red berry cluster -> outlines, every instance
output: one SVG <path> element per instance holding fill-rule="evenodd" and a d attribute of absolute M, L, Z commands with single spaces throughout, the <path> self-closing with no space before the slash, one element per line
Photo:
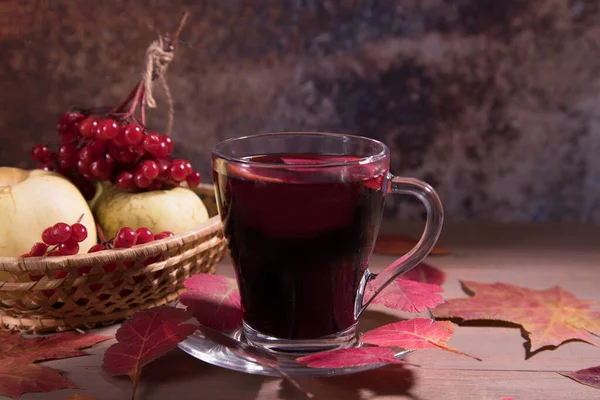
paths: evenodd
<path fill-rule="evenodd" d="M 174 236 L 173 232 L 166 231 L 154 235 L 149 228 L 141 227 L 135 230 L 129 227 L 121 227 L 113 239 L 105 241 L 101 244 L 94 245 L 89 252 L 94 252 L 113 248 L 117 249 L 124 248 L 129 248 L 140 244 L 144 244 L 155 240 L 159 240 Z"/>
<path fill-rule="evenodd" d="M 28 252 L 24 254 L 20 257 L 27 258 L 25 257 L 56 256 L 73 255 L 79 253 L 79 243 L 84 241 L 88 235 L 87 228 L 82 224 L 78 222 L 71 225 L 63 222 L 59 222 L 50 227 L 45 229 L 42 234 L 42 242 L 35 243 Z"/>
<path fill-rule="evenodd" d="M 79 251 L 79 243 L 85 240 L 88 235 L 86 227 L 78 222 L 71 225 L 63 222 L 59 222 L 50 227 L 45 229 L 42 234 L 42 242 L 38 242 L 33 245 L 29 252 L 22 255 L 23 258 L 49 256 L 76 255 Z M 149 228 L 142 227 L 135 230 L 129 227 L 123 227 L 117 233 L 113 239 L 105 240 L 101 243 L 93 245 L 87 253 L 93 253 L 109 249 L 129 248 L 139 244 L 144 244 L 152 241 L 159 240 L 174 236 L 173 232 L 165 231 L 154 235 Z M 80 276 L 88 274 L 91 270 L 92 266 L 84 266 L 76 268 Z M 117 268 L 117 263 L 109 263 L 102 266 L 106 273 L 112 272 Z M 161 255 L 145 259 L 144 266 L 161 260 Z M 69 273 L 64 270 L 56 270 L 55 279 L 65 278 Z M 44 275 L 35 275 L 29 274 L 31 281 L 39 281 Z M 135 261 L 127 261 L 123 263 L 129 268 L 133 267 Z M 97 286 L 92 290 L 98 290 L 103 284 L 93 284 Z"/>
<path fill-rule="evenodd" d="M 50 227 L 45 229 L 42 234 L 42 242 L 35 243 L 27 253 L 21 255 L 22 258 L 48 256 L 55 256 L 76 255 L 79 251 L 79 243 L 84 241 L 88 235 L 87 228 L 82 224 L 78 222 L 71 225 L 63 222 L 59 222 Z M 122 227 L 113 239 L 105 240 L 101 243 L 93 245 L 87 253 L 92 253 L 108 249 L 112 249 L 129 248 L 139 244 L 144 244 L 156 240 L 161 240 L 175 235 L 172 232 L 166 231 L 154 235 L 149 228 L 142 227 L 135 230 L 129 227 Z"/>
<path fill-rule="evenodd" d="M 70 179 L 81 191 L 88 200 L 94 196 L 93 181 L 109 181 L 115 183 L 120 189 L 137 191 L 158 190 L 178 186 L 183 182 L 193 189 L 201 183 L 201 175 L 192 168 L 191 162 L 181 159 L 173 159 L 171 155 L 174 145 L 170 136 L 148 131 L 143 125 L 130 115 L 110 114 L 104 117 L 96 116 L 89 111 L 70 111 L 61 116 L 56 127 L 62 143 L 56 152 L 51 151 L 46 145 L 40 144 L 34 146 L 31 152 L 32 159 L 38 163 L 37 168 L 58 172 Z"/>

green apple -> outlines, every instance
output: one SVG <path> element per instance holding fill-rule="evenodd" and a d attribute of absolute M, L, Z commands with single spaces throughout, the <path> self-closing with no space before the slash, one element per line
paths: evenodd
<path fill-rule="evenodd" d="M 183 233 L 193 229 L 209 219 L 207 209 L 198 195 L 187 187 L 177 187 L 166 190 L 155 190 L 144 192 L 133 192 L 123 191 L 111 184 L 102 186 L 101 193 L 91 203 L 96 220 L 100 226 L 106 238 L 113 238 L 120 228 L 125 226 L 135 229 L 146 227 L 156 234 L 165 231 L 169 231 L 175 234 Z"/>

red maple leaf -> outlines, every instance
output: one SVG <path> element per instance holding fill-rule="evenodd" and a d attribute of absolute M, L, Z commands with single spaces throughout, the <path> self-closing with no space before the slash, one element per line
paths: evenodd
<path fill-rule="evenodd" d="M 417 313 L 429 308 L 434 307 L 444 302 L 442 295 L 437 294 L 444 291 L 441 287 L 437 285 L 417 282 L 398 278 L 385 287 L 380 294 L 375 297 L 372 302 L 374 304 L 382 304 L 389 308 L 396 309 L 411 313 Z M 367 285 L 367 293 L 372 295 L 373 291 L 371 285 Z"/>
<path fill-rule="evenodd" d="M 207 274 L 198 274 L 191 277 L 183 283 L 188 290 L 180 297 L 181 304 L 186 305 L 189 311 L 191 311 L 200 324 L 206 326 L 219 330 L 232 330 L 242 325 L 241 301 L 239 292 L 235 280 L 223 276 Z"/>
<path fill-rule="evenodd" d="M 425 283 L 429 283 L 438 285 L 442 285 L 445 281 L 445 273 L 441 270 L 426 263 L 422 262 L 401 276 L 400 278 Z"/>
<path fill-rule="evenodd" d="M 462 283 L 466 290 L 473 292 L 474 296 L 467 298 L 450 300 L 433 310 L 436 317 L 445 318 L 458 318 L 466 321 L 475 320 L 497 320 L 510 322 L 521 325 L 528 334 L 530 342 L 530 348 L 532 352 L 546 346 L 557 346 L 568 340 L 576 339 L 593 343 L 591 334 L 600 336 L 600 312 L 590 309 L 593 302 L 579 299 L 559 286 L 544 290 L 535 290 L 504 283 L 489 284 L 466 281 Z"/>
<path fill-rule="evenodd" d="M 16 398 L 27 392 L 48 392 L 65 388 L 76 388 L 76 386 L 63 377 L 56 370 L 46 367 L 41 367 L 32 362 L 53 359 L 58 359 L 79 356 L 88 354 L 78 349 L 87 348 L 99 342 L 110 339 L 110 337 L 69 332 L 31 339 L 25 339 L 17 334 L 10 334 L 6 332 L 0 332 L 0 395 L 5 395 Z"/>
<path fill-rule="evenodd" d="M 434 322 L 433 320 L 425 318 L 416 318 L 409 320 L 392 323 L 372 330 L 367 332 L 360 338 L 361 342 L 378 346 L 387 347 L 398 347 L 408 350 L 412 350 L 430 348 L 435 348 L 444 350 L 467 356 L 472 358 L 479 359 L 471 356 L 449 346 L 446 343 L 451 337 L 454 331 L 454 326 L 450 321 Z"/>
<path fill-rule="evenodd" d="M 419 241 L 406 235 L 388 234 L 380 234 L 377 238 L 376 243 L 374 248 L 374 252 L 380 254 L 385 255 L 400 256 L 404 255 L 414 248 Z M 430 253 L 432 255 L 446 255 L 450 252 L 444 248 L 435 246 Z"/>
<path fill-rule="evenodd" d="M 177 344 L 186 338 L 196 330 L 196 325 L 183 322 L 192 319 L 192 314 L 182 309 L 164 306 L 138 312 L 129 320 L 122 324 L 116 333 L 117 343 L 111 346 L 105 353 L 103 367 L 106 372 L 112 376 L 127 375 L 131 378 L 133 387 L 133 396 L 136 390 L 142 368 L 149 363 L 175 348 Z"/>
<path fill-rule="evenodd" d="M 341 349 L 313 354 L 298 358 L 296 361 L 311 368 L 340 368 L 376 364 L 404 364 L 405 362 L 396 358 L 393 350 L 383 347 L 359 347 L 357 348 Z"/>
<path fill-rule="evenodd" d="M 595 388 L 600 390 L 600 366 L 596 366 L 598 367 L 594 367 L 573 372 L 569 373 L 561 373 L 561 375 L 568 377 L 578 382 Z"/>

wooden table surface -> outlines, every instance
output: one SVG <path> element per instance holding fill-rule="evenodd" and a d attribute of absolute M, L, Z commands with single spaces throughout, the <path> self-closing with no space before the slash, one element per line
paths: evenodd
<path fill-rule="evenodd" d="M 509 396 L 520 400 L 541 399 L 600 399 L 600 390 L 585 386 L 559 375 L 559 371 L 571 371 L 600 365 L 600 348 L 580 342 L 567 343 L 554 350 L 541 352 L 525 360 L 524 340 L 519 327 L 487 326 L 459 326 L 449 344 L 465 352 L 483 358 L 481 362 L 447 352 L 432 350 L 417 351 L 408 359 L 421 367 L 388 367 L 344 377 L 298 379 L 318 399 L 498 399 Z M 600 226 L 556 225 L 447 224 L 439 242 L 453 253 L 449 256 L 428 258 L 428 262 L 444 270 L 447 274 L 444 297 L 448 299 L 465 296 L 458 283 L 459 279 L 492 282 L 501 281 L 537 289 L 544 289 L 559 284 L 584 299 L 600 300 Z M 248 375 L 211 366 L 189 356 L 178 349 L 144 368 L 136 399 L 143 400 L 230 399 L 300 399 L 304 397 L 288 384 L 279 379 Z M 82 389 L 23 395 L 23 399 L 53 400 L 66 398 L 76 392 L 100 399 L 130 399 L 131 385 L 127 377 L 110 378 L 101 369 L 103 353 L 113 340 L 89 350 L 92 355 L 43 363 L 59 370 Z M 378 325 L 394 321 L 394 311 L 372 305 L 360 323 Z M 417 234 L 420 227 L 412 224 L 387 224 L 382 230 Z M 378 270 L 392 261 L 392 257 L 374 256 L 371 269 Z M 233 276 L 228 259 L 218 265 L 218 273 Z M 115 327 L 96 331 L 106 334 L 114 333 Z"/>

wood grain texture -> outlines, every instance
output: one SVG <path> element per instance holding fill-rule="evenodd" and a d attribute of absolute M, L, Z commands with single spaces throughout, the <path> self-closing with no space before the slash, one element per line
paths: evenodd
<path fill-rule="evenodd" d="M 577 342 L 567 343 L 554 350 L 543 351 L 525 360 L 524 340 L 518 326 L 460 326 L 448 344 L 485 360 L 480 362 L 442 351 L 426 350 L 416 352 L 408 359 L 421 367 L 389 367 L 344 377 L 298 380 L 319 399 L 456 399 L 464 400 L 499 399 L 504 396 L 522 400 L 576 399 L 581 400 L 600 398 L 600 391 L 580 384 L 558 374 L 590 367 L 600 364 L 600 348 Z M 575 225 L 522 225 L 448 224 L 439 243 L 453 253 L 448 256 L 431 258 L 429 262 L 443 269 L 447 274 L 445 298 L 465 297 L 457 279 L 466 279 L 485 282 L 502 281 L 540 289 L 559 284 L 582 298 L 600 301 L 598 278 L 600 271 L 600 250 L 597 245 L 600 227 Z M 247 375 L 214 367 L 192 358 L 177 350 L 145 368 L 138 390 L 138 399 L 148 400 L 169 399 L 302 399 L 302 395 L 279 379 Z M 91 350 L 91 356 L 49 362 L 44 364 L 64 371 L 67 378 L 82 388 L 78 392 L 101 400 L 124 399 L 131 395 L 129 379 L 108 377 L 101 369 L 102 354 L 113 341 L 108 341 Z M 376 305 L 364 314 L 361 323 L 369 326 L 391 322 L 395 317 L 395 311 Z M 52 393 L 23 395 L 24 400 L 61 400 L 73 394 L 77 390 L 64 390 Z M 416 224 L 385 225 L 384 231 L 416 235 L 421 228 Z M 379 270 L 392 261 L 394 257 L 374 256 L 371 269 Z M 219 263 L 218 273 L 233 277 L 229 260 Z M 96 331 L 101 334 L 113 333 L 116 327 Z"/>

